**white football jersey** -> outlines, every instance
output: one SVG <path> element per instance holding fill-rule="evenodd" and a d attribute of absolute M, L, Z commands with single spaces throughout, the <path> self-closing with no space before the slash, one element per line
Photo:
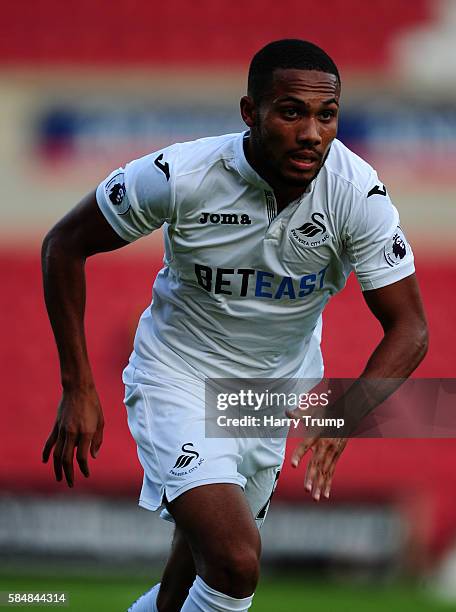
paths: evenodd
<path fill-rule="evenodd" d="M 244 134 L 240 133 L 176 144 L 132 162 L 112 173 L 97 189 L 97 202 L 108 222 L 124 240 L 133 241 L 163 226 L 165 242 L 164 266 L 154 282 L 152 305 L 142 314 L 136 335 L 132 363 L 142 371 L 156 371 L 157 363 L 173 370 L 176 376 L 187 373 L 201 377 L 318 377 L 322 375 L 320 345 L 322 312 L 330 297 L 343 288 L 350 272 L 354 271 L 363 290 L 375 289 L 396 282 L 414 272 L 413 254 L 399 226 L 398 213 L 373 168 L 338 141 L 333 142 L 325 164 L 305 193 L 279 213 L 272 188 L 257 174 L 247 161 L 243 149 Z"/>

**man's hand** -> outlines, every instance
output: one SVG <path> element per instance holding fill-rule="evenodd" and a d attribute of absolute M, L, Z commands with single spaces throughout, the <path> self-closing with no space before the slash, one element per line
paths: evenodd
<path fill-rule="evenodd" d="M 74 482 L 73 460 L 76 447 L 76 457 L 83 476 L 89 477 L 88 458 L 89 451 L 94 459 L 101 445 L 104 422 L 101 407 L 95 388 L 87 351 L 84 326 L 86 286 L 85 279 L 85 263 L 87 258 L 97 253 L 115 250 L 128 244 L 110 226 L 99 209 L 94 190 L 48 232 L 42 245 L 42 263 L 45 300 L 59 355 L 62 386 L 64 390 L 53 429 L 43 449 L 43 462 L 47 462 L 53 448 L 54 470 L 57 481 L 62 481 L 62 469 L 65 474 L 68 486 L 72 487 Z"/>
<path fill-rule="evenodd" d="M 348 441 L 346 438 L 321 438 L 316 436 L 305 439 L 297 446 L 292 455 L 291 463 L 294 468 L 297 468 L 305 454 L 310 450 L 312 451 L 312 456 L 308 463 L 304 481 L 305 489 L 310 492 L 315 501 L 319 501 L 321 494 L 329 498 L 331 486 L 336 464 Z"/>
<path fill-rule="evenodd" d="M 53 457 L 55 477 L 59 483 L 62 479 L 62 468 L 69 487 L 73 487 L 74 481 L 74 473 L 73 464 L 75 447 L 77 450 L 76 457 L 81 472 L 85 477 L 89 476 L 88 458 L 89 450 L 92 457 L 96 457 L 102 443 L 104 422 L 102 411 L 96 390 L 93 388 L 89 390 L 64 391 L 58 410 L 56 421 L 43 449 L 42 459 L 45 464 L 48 460 L 52 449 L 54 447 Z"/>

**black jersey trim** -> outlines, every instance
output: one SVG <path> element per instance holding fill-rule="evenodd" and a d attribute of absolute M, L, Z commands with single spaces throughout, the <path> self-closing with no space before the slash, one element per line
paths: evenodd
<path fill-rule="evenodd" d="M 269 224 L 271 224 L 277 213 L 276 212 L 275 199 L 273 194 L 271 191 L 265 190 L 264 192 L 266 201 L 266 205 L 267 209 L 268 217 Z"/>

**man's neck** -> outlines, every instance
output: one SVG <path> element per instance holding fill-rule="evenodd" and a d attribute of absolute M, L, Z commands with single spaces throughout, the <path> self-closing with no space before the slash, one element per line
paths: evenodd
<path fill-rule="evenodd" d="M 290 186 L 281 181 L 279 177 L 275 176 L 269 171 L 260 154 L 255 151 L 254 143 L 250 137 L 244 138 L 243 145 L 245 157 L 253 169 L 272 187 L 277 204 L 278 212 L 284 209 L 287 205 L 296 200 L 305 192 L 308 186 Z"/>

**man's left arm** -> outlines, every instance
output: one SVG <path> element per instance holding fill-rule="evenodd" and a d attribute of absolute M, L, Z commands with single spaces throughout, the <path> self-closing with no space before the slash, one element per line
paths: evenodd
<path fill-rule="evenodd" d="M 428 329 L 416 276 L 413 274 L 392 284 L 363 292 L 364 298 L 370 310 L 383 327 L 384 336 L 370 357 L 365 368 L 360 377 L 345 394 L 343 399 L 345 405 L 354 406 L 358 413 L 351 420 L 355 425 L 367 414 L 398 388 L 403 381 L 415 370 L 426 354 L 428 345 Z M 321 438 L 317 436 L 303 440 L 294 451 L 291 461 L 293 467 L 297 467 L 308 450 L 312 449 L 312 456 L 308 463 L 305 478 L 305 487 L 317 502 L 322 495 L 329 497 L 333 475 L 337 461 L 346 445 L 348 438 Z M 368 381 L 381 380 L 381 384 L 373 384 Z"/>
<path fill-rule="evenodd" d="M 361 376 L 367 378 L 385 379 L 409 377 L 423 359 L 427 351 L 428 345 L 428 328 L 416 276 L 413 274 L 397 282 L 378 289 L 364 291 L 363 295 L 368 307 L 381 324 L 384 332 L 383 338 L 372 354 Z"/>

